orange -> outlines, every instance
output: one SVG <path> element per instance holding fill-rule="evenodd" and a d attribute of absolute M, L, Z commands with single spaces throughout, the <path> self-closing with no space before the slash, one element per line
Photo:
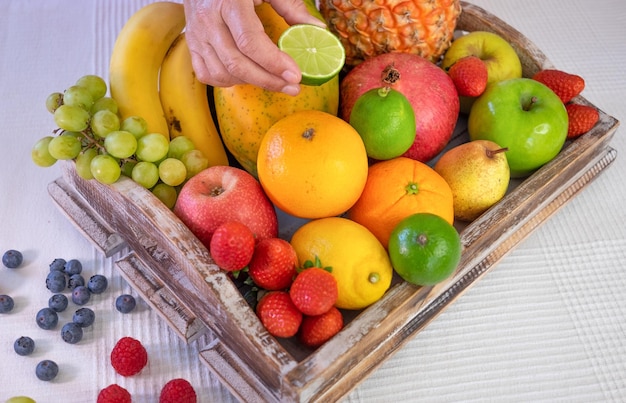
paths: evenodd
<path fill-rule="evenodd" d="M 310 219 L 334 216 L 344 213 L 357 201 L 365 185 L 368 173 L 368 160 L 364 145 L 358 133 L 346 122 L 332 114 L 314 110 L 307 110 L 293 113 L 281 119 L 271 126 L 261 141 L 257 158 L 257 169 L 259 180 L 267 195 L 276 207 L 293 216 Z"/>
<path fill-rule="evenodd" d="M 364 189 L 359 199 L 348 212 L 348 217 L 369 229 L 386 248 L 390 235 L 395 226 L 403 219 L 410 215 L 417 213 L 431 213 L 442 217 L 452 225 L 454 218 L 452 191 L 446 181 L 429 166 L 421 162 L 404 157 L 400 157 L 376 163 L 370 167 L 367 181 Z"/>

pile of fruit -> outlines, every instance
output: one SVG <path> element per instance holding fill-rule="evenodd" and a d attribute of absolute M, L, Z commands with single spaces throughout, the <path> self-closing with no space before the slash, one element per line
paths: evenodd
<path fill-rule="evenodd" d="M 33 161 L 47 167 L 59 159 L 75 160 L 78 175 L 111 184 L 124 174 L 154 192 L 208 249 L 216 263 L 255 294 L 249 301 L 269 333 L 277 337 L 298 337 L 304 345 L 315 349 L 343 327 L 342 311 L 364 309 L 382 298 L 396 276 L 417 286 L 433 286 L 452 276 L 461 258 L 462 246 L 454 221 L 473 221 L 505 196 L 511 179 L 527 177 L 556 156 L 567 141 L 590 130 L 598 120 L 598 110 L 575 102 L 585 83 L 581 77 L 556 70 L 539 71 L 534 77 L 523 77 L 519 56 L 505 39 L 490 32 L 471 32 L 452 40 L 460 8 L 459 1 L 382 1 L 356 10 L 346 2 L 326 0 L 314 13 L 330 27 L 290 26 L 265 2 L 256 8 L 269 36 L 299 63 L 306 83 L 295 97 L 244 84 L 210 90 L 195 79 L 183 30 L 185 23 L 182 4 L 155 2 L 138 11 L 122 29 L 112 53 L 108 97 L 104 80 L 87 75 L 63 93 L 52 94 L 47 103 L 59 128 L 34 146 Z M 470 142 L 448 148 L 460 114 L 467 114 Z M 292 235 L 279 237 L 279 213 L 303 221 Z M 325 58 L 326 67 L 300 59 Z M 317 51 L 301 56 L 309 48 Z M 215 109 L 215 123 L 209 105 Z"/>

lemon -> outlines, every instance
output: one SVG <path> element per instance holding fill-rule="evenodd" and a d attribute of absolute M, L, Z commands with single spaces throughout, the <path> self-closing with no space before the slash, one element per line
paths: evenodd
<path fill-rule="evenodd" d="M 342 309 L 356 310 L 364 308 L 379 300 L 390 286 L 393 274 L 393 269 L 386 250 L 374 235 L 365 227 L 351 220 L 340 217 L 329 217 L 310 221 L 301 226 L 294 234 L 291 240 L 292 245 L 296 251 L 300 265 L 304 266 L 307 261 L 313 262 L 319 260 L 323 267 L 329 267 L 338 284 L 338 298 L 335 306 Z"/>
<path fill-rule="evenodd" d="M 297 24 L 291 26 L 281 34 L 277 44 L 279 48 L 293 58 L 300 68 L 302 76 L 301 84 L 317 86 L 325 83 L 338 75 L 345 63 L 345 50 L 339 39 L 327 29 L 309 24 Z"/>
<path fill-rule="evenodd" d="M 402 155 L 413 145 L 416 135 L 416 125 L 414 109 L 406 97 L 400 92 L 388 87 L 373 88 L 366 92 L 357 99 L 350 114 L 349 122 L 359 134 L 363 140 L 368 157 L 378 160 L 388 160 Z"/>

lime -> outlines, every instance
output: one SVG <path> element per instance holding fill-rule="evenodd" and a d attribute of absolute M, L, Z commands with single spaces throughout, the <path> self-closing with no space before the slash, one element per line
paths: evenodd
<path fill-rule="evenodd" d="M 428 213 L 416 213 L 400 221 L 394 229 L 389 240 L 388 249 L 393 268 L 406 281 L 418 285 L 434 285 L 448 278 L 456 269 L 461 257 L 462 246 L 459 235 L 454 226 L 439 216 Z"/>
<path fill-rule="evenodd" d="M 400 92 L 388 87 L 383 87 L 368 90 L 356 100 L 350 115 L 349 122 L 356 130 L 362 138 L 366 149 L 367 155 L 375 160 L 388 160 L 404 154 L 413 144 L 416 134 L 416 126 L 414 110 L 407 98 Z"/>
<path fill-rule="evenodd" d="M 291 26 L 283 32 L 278 41 L 278 47 L 293 58 L 300 68 L 302 75 L 301 84 L 318 86 L 325 83 L 337 75 L 343 67 L 345 62 L 345 50 L 339 39 L 327 29 L 309 24 L 297 24 Z"/>

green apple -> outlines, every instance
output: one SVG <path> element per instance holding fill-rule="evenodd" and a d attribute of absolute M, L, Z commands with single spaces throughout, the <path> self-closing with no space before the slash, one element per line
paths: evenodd
<path fill-rule="evenodd" d="M 477 56 L 486 64 L 488 73 L 487 85 L 504 80 L 512 78 L 518 78 L 522 77 L 522 67 L 521 62 L 514 48 L 502 37 L 494 33 L 483 31 L 473 31 L 454 40 L 446 52 L 441 65 L 443 69 L 447 71 L 451 65 L 461 58 L 468 56 Z M 475 98 L 460 96 L 461 112 L 468 113 Z"/>
<path fill-rule="evenodd" d="M 518 178 L 527 176 L 554 158 L 560 151 L 565 143 L 568 127 L 568 117 L 565 107 L 557 95 L 546 86 L 534 80 L 526 78 L 516 78 L 498 82 L 490 85 L 481 96 L 477 98 L 472 107 L 468 119 L 468 129 L 470 140 L 490 140 L 508 149 L 506 154 L 512 177 Z"/>

